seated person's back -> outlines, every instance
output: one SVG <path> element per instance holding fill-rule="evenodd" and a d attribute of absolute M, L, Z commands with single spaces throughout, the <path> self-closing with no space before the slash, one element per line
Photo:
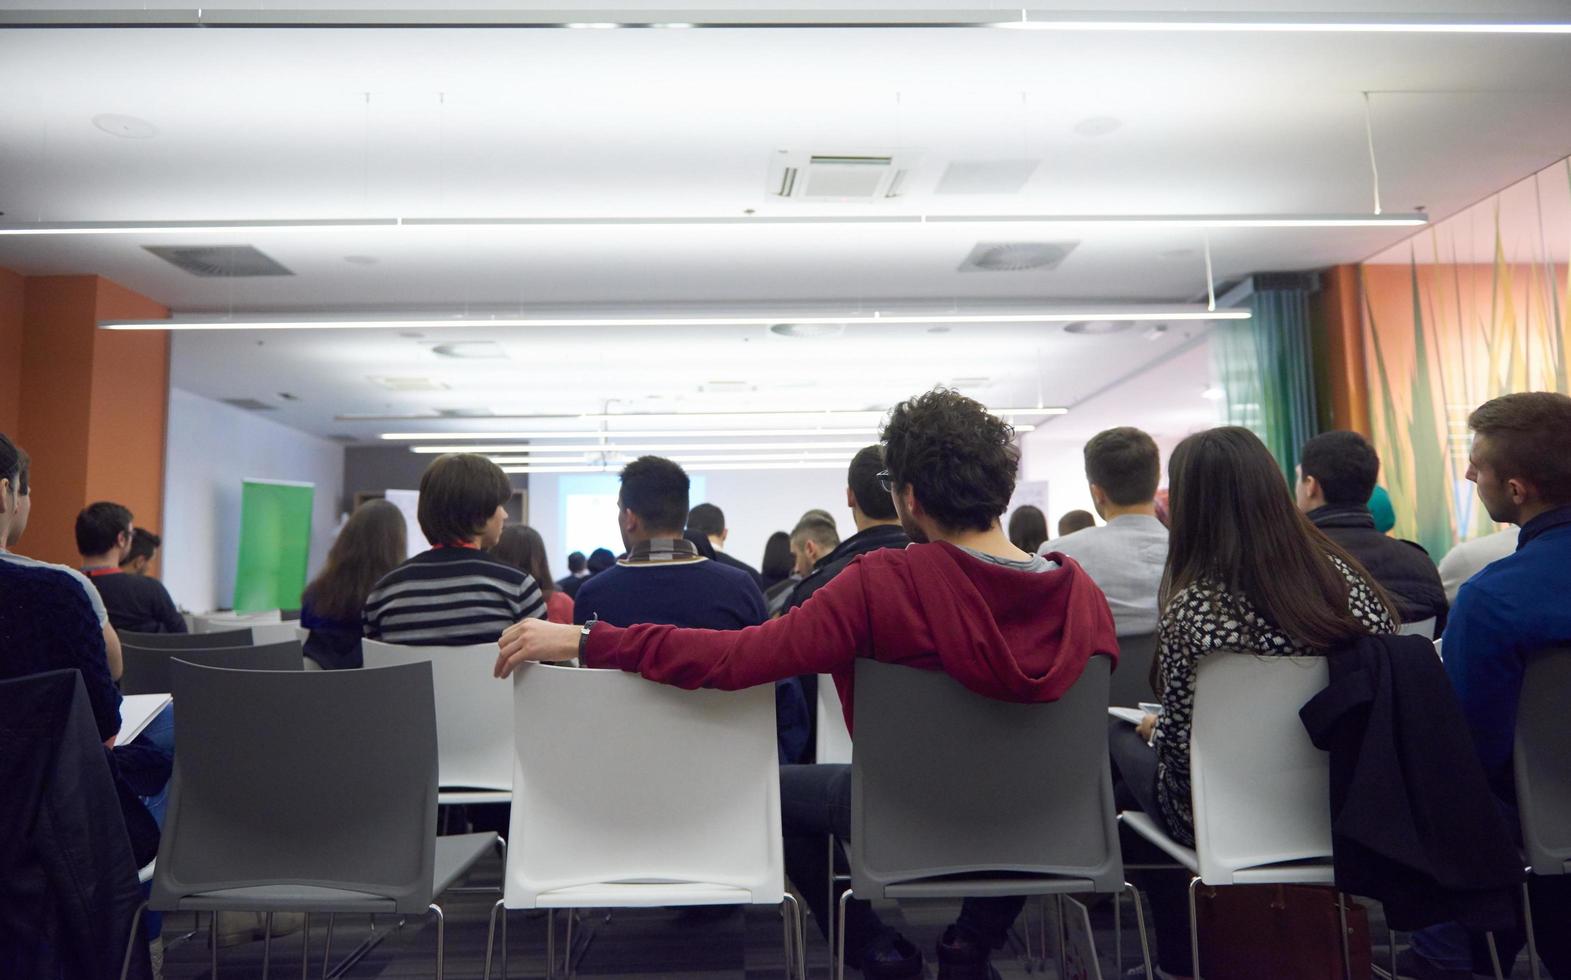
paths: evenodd
<path fill-rule="evenodd" d="M 652 562 L 647 555 L 682 548 L 686 541 L 666 539 L 635 547 L 625 559 L 581 585 L 574 606 L 574 621 L 582 624 L 592 617 L 621 627 L 646 623 L 710 629 L 738 629 L 761 623 L 766 618 L 763 598 L 750 574 L 696 554 Z"/>
<path fill-rule="evenodd" d="M 470 453 L 439 456 L 422 475 L 418 511 L 420 527 L 434 547 L 409 559 L 382 577 L 366 599 L 363 616 L 365 637 L 404 645 L 455 646 L 495 642 L 507 627 L 522 618 L 545 618 L 546 604 L 540 588 L 529 575 L 484 551 L 497 542 L 506 516 L 504 506 L 513 490 L 505 474 L 488 458 Z"/>
<path fill-rule="evenodd" d="M 78 514 L 75 524 L 75 538 L 83 569 L 102 598 L 111 625 L 117 630 L 145 633 L 186 633 L 188 628 L 164 585 L 153 577 L 127 573 L 121 566 L 133 548 L 135 537 L 132 512 L 121 504 L 101 501 L 90 504 Z"/>
<path fill-rule="evenodd" d="M 1106 524 L 1081 529 L 1042 544 L 1040 554 L 1060 553 L 1076 561 L 1105 594 L 1119 636 L 1153 634 L 1158 626 L 1157 601 L 1168 553 L 1168 530 L 1156 516 L 1155 495 L 1160 476 L 1160 455 L 1154 439 L 1136 428 L 1122 427 L 1099 432 L 1084 448 L 1086 474 L 1094 504 Z"/>
<path fill-rule="evenodd" d="M 1418 544 L 1388 536 L 1377 529 L 1375 518 L 1368 505 L 1378 478 L 1380 460 L 1373 447 L 1357 432 L 1331 430 L 1307 441 L 1300 452 L 1299 478 L 1296 489 L 1298 506 L 1320 531 L 1354 557 L 1394 601 L 1401 620 L 1407 624 L 1435 618 L 1443 626 L 1448 607 L 1445 590 L 1433 558 Z"/>

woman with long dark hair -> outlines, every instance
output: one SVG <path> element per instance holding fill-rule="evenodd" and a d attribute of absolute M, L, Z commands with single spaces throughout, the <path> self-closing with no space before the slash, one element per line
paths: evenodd
<path fill-rule="evenodd" d="M 539 585 L 545 597 L 547 614 L 548 622 L 572 624 L 573 618 L 574 600 L 557 587 L 550 571 L 544 543 L 538 531 L 527 525 L 515 524 L 504 528 L 497 543 L 490 551 L 493 556 L 529 574 Z"/>
<path fill-rule="evenodd" d="M 766 595 L 775 586 L 790 579 L 794 570 L 794 558 L 790 549 L 790 535 L 784 531 L 776 531 L 767 539 L 760 570 Z"/>
<path fill-rule="evenodd" d="M 1008 524 L 1008 536 L 1013 545 L 1029 554 L 1036 554 L 1040 548 L 1049 538 L 1045 516 L 1040 509 L 1032 505 L 1023 505 L 1015 510 L 1010 516 Z"/>
<path fill-rule="evenodd" d="M 301 626 L 310 631 L 303 647 L 304 655 L 325 669 L 361 668 L 362 606 L 378 580 L 405 559 L 407 551 L 407 530 L 404 516 L 397 506 L 381 498 L 363 502 L 351 515 L 339 533 L 319 574 L 307 586 L 301 598 Z"/>
<path fill-rule="evenodd" d="M 1159 601 L 1158 651 L 1162 712 L 1159 718 L 1148 716 L 1138 728 L 1117 721 L 1111 726 L 1111 749 L 1121 807 L 1144 810 L 1176 840 L 1193 847 L 1189 745 L 1197 663 L 1212 652 L 1249 653 L 1263 656 L 1320 655 L 1366 634 L 1395 632 L 1394 605 L 1355 560 L 1317 530 L 1297 508 L 1283 473 L 1261 440 L 1246 428 L 1222 427 L 1191 435 L 1176 447 L 1169 461 L 1170 546 Z M 1165 976 L 1186 977 L 1191 969 L 1185 874 L 1162 872 L 1144 876 L 1155 919 L 1159 961 Z M 1126 860 L 1143 864 L 1150 850 L 1143 840 L 1125 838 Z"/>

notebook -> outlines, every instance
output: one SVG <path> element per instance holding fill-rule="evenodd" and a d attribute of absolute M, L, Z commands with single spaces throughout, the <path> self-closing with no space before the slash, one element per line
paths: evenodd
<path fill-rule="evenodd" d="M 122 699 L 120 709 L 122 724 L 115 742 L 116 746 L 122 746 L 130 743 L 142 732 L 156 715 L 172 702 L 172 694 L 152 694 L 128 695 Z"/>

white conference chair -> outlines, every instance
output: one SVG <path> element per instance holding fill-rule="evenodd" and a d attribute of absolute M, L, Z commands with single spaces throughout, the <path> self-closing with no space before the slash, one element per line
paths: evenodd
<path fill-rule="evenodd" d="M 759 904 L 790 906 L 785 925 L 786 966 L 805 980 L 800 914 L 795 898 L 785 890 L 773 686 L 766 684 L 740 692 L 684 691 L 622 672 L 528 664 L 514 674 L 516 766 L 503 899 L 492 908 L 484 975 L 490 976 L 498 912 L 502 915 L 505 959 L 507 910 Z M 554 933 L 548 916 L 548 961 L 555 970 Z M 567 948 L 570 965 L 572 920 L 569 915 Z"/>
<path fill-rule="evenodd" d="M 439 803 L 443 805 L 507 803 L 511 800 L 514 770 L 512 729 L 513 692 L 492 677 L 498 649 L 494 643 L 452 647 L 398 645 L 367 639 L 361 641 L 365 668 L 428 662 L 432 665 L 438 743 Z"/>
<path fill-rule="evenodd" d="M 1431 639 L 1435 639 L 1435 628 L 1437 621 L 1437 617 L 1431 617 L 1426 619 L 1402 624 L 1399 629 L 1399 635 L 1417 635 Z"/>
<path fill-rule="evenodd" d="M 1299 708 L 1329 684 L 1329 670 L 1324 657 L 1267 657 L 1244 653 L 1212 653 L 1198 664 L 1190 744 L 1192 801 L 1197 847 L 1188 849 L 1163 833 L 1147 814 L 1136 811 L 1121 813 L 1120 820 L 1191 872 L 1189 903 L 1193 976 L 1200 979 L 1200 959 L 1195 891 L 1199 885 L 1268 884 L 1334 885 L 1329 797 L 1329 754 L 1314 747 L 1298 716 Z M 1338 896 L 1345 975 L 1351 976 L 1344 897 Z"/>
<path fill-rule="evenodd" d="M 827 763 L 849 764 L 852 760 L 852 739 L 846 724 L 842 707 L 832 675 L 820 673 L 817 680 L 816 719 L 816 750 L 815 761 L 822 764 Z"/>

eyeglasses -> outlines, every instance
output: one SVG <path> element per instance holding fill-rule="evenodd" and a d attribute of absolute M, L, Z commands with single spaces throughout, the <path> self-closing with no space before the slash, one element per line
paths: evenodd
<path fill-rule="evenodd" d="M 892 493 L 894 489 L 894 481 L 889 470 L 879 471 L 876 477 L 884 492 L 888 493 Z"/>

